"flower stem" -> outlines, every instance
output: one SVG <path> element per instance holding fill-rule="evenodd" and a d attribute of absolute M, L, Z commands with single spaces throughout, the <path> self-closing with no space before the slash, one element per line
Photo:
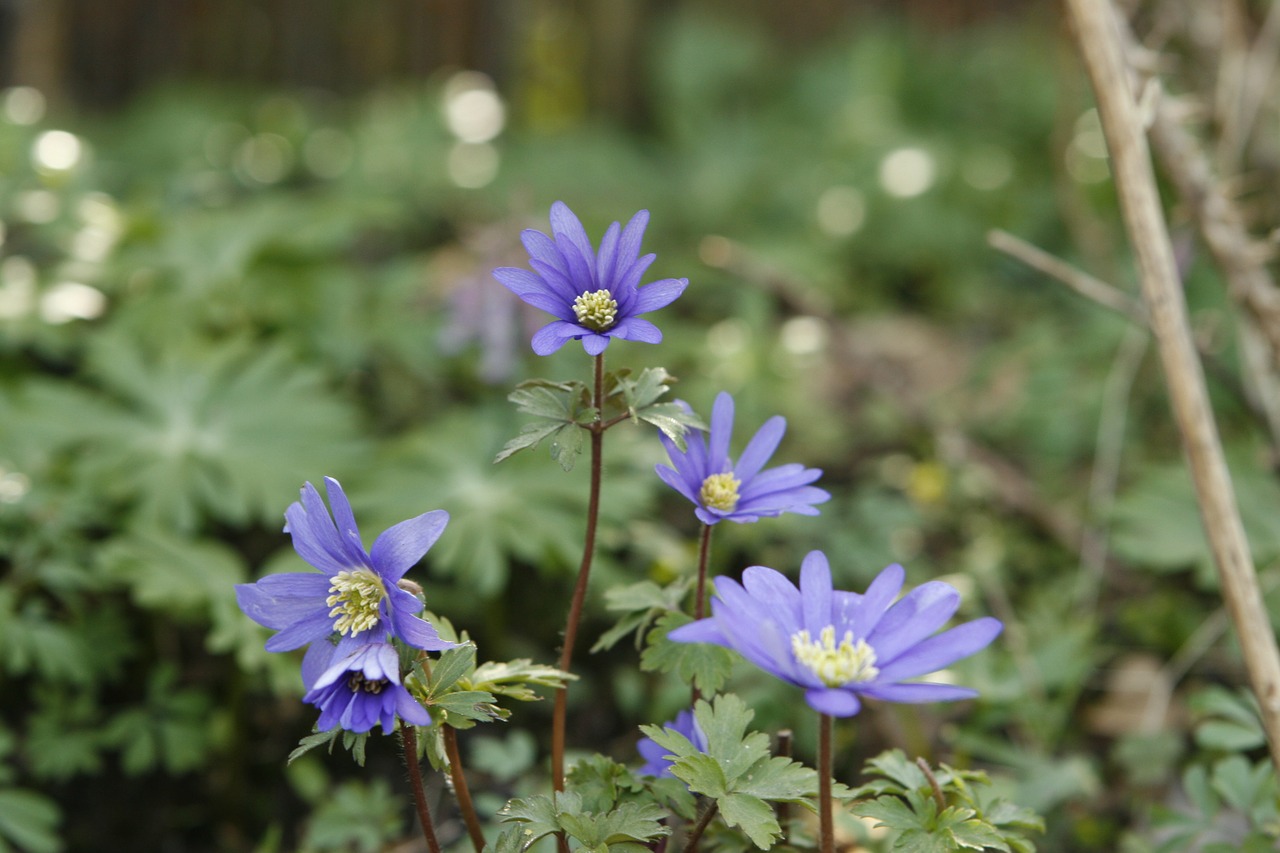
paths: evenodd
<path fill-rule="evenodd" d="M 594 551 L 599 508 L 604 423 L 602 419 L 604 359 L 602 354 L 595 356 L 594 371 L 593 405 L 597 411 L 597 418 L 588 428 L 590 432 L 590 486 L 587 519 L 582 558 L 566 624 L 559 666 L 562 671 L 570 671 L 573 650 L 582 613 Z M 554 701 L 552 729 L 552 782 L 554 791 L 564 791 L 564 760 L 567 707 L 567 682 L 557 689 Z"/>
<path fill-rule="evenodd" d="M 415 804 L 424 838 L 431 853 L 440 853 L 440 846 L 435 834 L 425 795 L 418 756 L 416 729 L 413 725 L 402 722 L 399 730 L 402 748 L 409 776 Z"/>
<path fill-rule="evenodd" d="M 717 802 L 712 799 L 704 810 L 697 823 L 691 831 L 685 847 L 685 853 L 696 853 L 697 847 L 704 832 L 717 812 Z"/>
<path fill-rule="evenodd" d="M 442 723 L 441 731 L 446 752 L 449 762 L 454 791 L 472 843 L 476 853 L 481 853 L 486 844 L 482 829 L 473 804 L 463 769 L 457 739 L 456 728 Z"/>
<path fill-rule="evenodd" d="M 833 721 L 830 715 L 819 713 L 818 782 L 819 783 L 820 853 L 834 853 L 834 836 L 832 806 L 832 738 Z"/>
<path fill-rule="evenodd" d="M 922 770 L 931 786 L 933 795 L 939 814 L 946 810 L 946 801 L 938 781 L 932 769 L 926 760 L 922 757 L 917 757 L 916 762 L 917 766 Z"/>
<path fill-rule="evenodd" d="M 710 544 L 713 526 L 704 524 L 701 533 L 699 547 L 699 557 L 694 618 L 701 619 L 705 616 L 706 606 L 706 577 L 709 558 Z"/>

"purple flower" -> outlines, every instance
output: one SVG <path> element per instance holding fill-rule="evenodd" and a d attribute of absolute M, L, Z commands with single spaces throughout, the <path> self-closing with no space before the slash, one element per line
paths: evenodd
<path fill-rule="evenodd" d="M 712 616 L 671 631 L 673 641 L 714 643 L 737 651 L 750 661 L 780 679 L 804 688 L 807 703 L 820 713 L 847 718 L 859 712 L 862 696 L 893 702 L 923 703 L 975 697 L 975 690 L 946 684 L 910 681 L 943 668 L 986 647 L 1002 631 L 1002 623 L 990 617 L 970 621 L 938 634 L 934 633 L 955 613 L 960 601 L 959 593 L 947 583 L 934 581 L 921 585 L 895 603 L 906 573 L 896 564 L 882 571 L 864 594 L 833 590 L 828 560 L 821 551 L 812 551 L 803 559 L 799 589 L 776 570 L 759 566 L 745 569 L 741 585 L 727 577 L 716 577 Z"/>
<path fill-rule="evenodd" d="M 337 659 L 318 677 L 303 699 L 321 710 L 317 730 L 326 731 L 336 726 L 348 731 L 360 733 L 369 731 L 375 724 L 381 724 L 384 734 L 388 734 L 394 729 L 396 716 L 413 725 L 430 725 L 430 715 L 401 684 L 398 653 L 394 647 L 386 643 L 367 643 Z"/>
<path fill-rule="evenodd" d="M 641 774 L 660 778 L 672 776 L 671 767 L 672 762 L 668 757 L 669 751 L 647 736 L 638 741 L 637 750 L 646 763 L 637 771 Z M 705 752 L 708 747 L 707 738 L 691 710 L 683 710 L 678 713 L 674 721 L 665 722 L 662 727 L 676 732 L 684 736 L 699 752 Z"/>
<path fill-rule="evenodd" d="M 301 500 L 287 508 L 285 532 L 290 532 L 296 552 L 321 573 L 286 573 L 266 576 L 255 583 L 236 585 L 237 604 L 253 621 L 279 632 L 266 642 L 267 651 L 288 651 L 313 642 L 303 666 L 304 683 L 309 684 L 330 659 L 348 652 L 357 645 L 394 638 L 421 650 L 440 651 L 457 645 L 441 639 L 431 624 L 415 615 L 424 608 L 420 600 L 397 584 L 406 571 L 416 563 L 442 534 L 449 514 L 439 509 L 399 523 L 380 534 L 369 552 L 365 551 L 350 505 L 337 480 L 324 478 L 333 512 L 331 517 L 315 487 L 308 481 L 301 490 Z M 328 638 L 336 634 L 340 640 L 337 653 Z"/>
<path fill-rule="evenodd" d="M 579 220 L 562 201 L 554 203 L 550 211 L 552 237 L 530 228 L 521 234 L 534 271 L 504 266 L 493 271 L 496 278 L 523 301 L 558 318 L 534 334 L 531 347 L 539 355 L 551 355 L 570 339 L 582 340 L 587 353 L 594 356 L 604 352 L 612 338 L 659 344 L 663 337 L 660 329 L 638 315 L 662 308 L 677 298 L 688 285 L 687 279 L 663 279 L 640 287 L 640 278 L 656 256 L 652 254 L 638 256 L 642 236 L 648 221 L 648 211 L 639 211 L 623 229 L 616 221 L 608 228 L 596 254 Z"/>
<path fill-rule="evenodd" d="M 708 438 L 700 432 L 687 438 L 687 450 L 682 453 L 666 435 L 660 435 L 674 468 L 658 465 L 655 470 L 662 480 L 695 504 L 697 517 L 709 526 L 726 519 L 741 523 L 757 521 L 760 517 L 774 517 L 786 512 L 808 515 L 819 514 L 812 504 L 825 502 L 831 497 L 827 491 L 808 485 L 821 477 L 822 471 L 793 463 L 761 471 L 785 434 L 786 422 L 782 416 L 771 417 L 750 440 L 735 466 L 728 454 L 734 416 L 734 400 L 727 392 L 720 392 L 714 403 Z"/>

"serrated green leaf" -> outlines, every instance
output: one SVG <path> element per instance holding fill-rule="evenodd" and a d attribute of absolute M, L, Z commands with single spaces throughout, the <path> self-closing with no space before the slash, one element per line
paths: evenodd
<path fill-rule="evenodd" d="M 667 635 L 676 628 L 691 622 L 692 618 L 678 611 L 671 611 L 658 618 L 647 639 L 647 645 L 641 656 L 642 670 L 675 674 L 680 680 L 693 686 L 706 695 L 716 694 L 728 679 L 735 658 L 732 652 L 717 645 L 702 643 L 679 643 L 669 640 Z"/>
<path fill-rule="evenodd" d="M 473 643 L 467 642 L 441 653 L 439 659 L 432 663 L 430 672 L 428 696 L 432 697 L 441 695 L 449 690 L 461 679 L 471 676 L 476 668 L 476 648 Z"/>
<path fill-rule="evenodd" d="M 696 753 L 675 758 L 670 767 L 672 774 L 686 783 L 691 791 L 716 798 L 724 797 L 730 791 L 730 784 L 720 763 L 711 755 Z"/>
<path fill-rule="evenodd" d="M 576 424 L 567 424 L 550 435 L 550 453 L 552 458 L 567 472 L 572 470 L 583 449 L 585 430 Z"/>
<path fill-rule="evenodd" d="M 479 666 L 465 681 L 465 686 L 471 689 L 482 690 L 522 701 L 532 701 L 542 698 L 529 685 L 533 685 L 554 689 L 578 677 L 550 665 L 536 664 L 527 658 L 503 662 L 487 662 Z"/>
<path fill-rule="evenodd" d="M 626 614 L 611 628 L 604 633 L 590 649 L 593 653 L 610 648 L 633 631 L 637 633 L 637 649 L 643 641 L 646 627 L 662 613 L 678 609 L 692 582 L 692 578 L 681 578 L 664 587 L 650 581 L 612 588 L 605 592 L 606 609 Z"/>
<path fill-rule="evenodd" d="M 335 728 L 328 731 L 311 733 L 300 740 L 298 745 L 289 755 L 285 764 L 290 764 L 298 758 L 314 749 L 323 746 L 327 746 L 330 753 L 342 729 Z"/>
<path fill-rule="evenodd" d="M 856 815 L 878 821 L 877 826 L 885 827 L 895 832 L 905 832 L 909 830 L 927 831 L 928 827 L 922 816 L 918 814 L 899 798 L 886 795 L 875 799 L 854 804 L 850 810 Z"/>
<path fill-rule="evenodd" d="M 493 461 L 498 464 L 521 450 L 533 449 L 546 438 L 560 431 L 565 426 L 560 423 L 534 423 L 525 425 L 518 436 L 509 440 L 495 457 Z"/>
<path fill-rule="evenodd" d="M 772 807 L 764 801 L 756 797 L 741 793 L 733 793 L 717 800 L 722 817 L 729 826 L 735 826 L 741 829 L 758 848 L 768 850 L 781 835 L 781 830 Z"/>
<path fill-rule="evenodd" d="M 453 691 L 428 701 L 428 711 L 442 711 L 445 715 L 441 721 L 459 729 L 471 728 L 469 723 L 499 721 L 507 719 L 511 712 L 494 704 L 495 697 L 490 693 L 482 691 Z"/>

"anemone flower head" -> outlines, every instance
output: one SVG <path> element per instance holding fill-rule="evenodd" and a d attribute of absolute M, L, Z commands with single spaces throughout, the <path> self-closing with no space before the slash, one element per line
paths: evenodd
<path fill-rule="evenodd" d="M 666 435 L 660 435 L 673 467 L 658 465 L 655 470 L 662 480 L 696 505 L 696 516 L 708 526 L 726 519 L 744 524 L 787 512 L 816 516 L 819 511 L 813 505 L 830 499 L 829 492 L 810 485 L 821 476 L 822 471 L 794 463 L 763 470 L 785 433 L 786 421 L 781 415 L 770 418 L 754 435 L 735 464 L 728 454 L 734 418 L 734 399 L 726 392 L 720 392 L 714 403 L 708 436 L 700 432 L 689 435 L 683 453 Z"/>
<path fill-rule="evenodd" d="M 534 271 L 504 266 L 494 270 L 494 276 L 524 302 L 551 314 L 557 319 L 534 333 L 531 346 L 537 355 L 550 355 L 571 339 L 581 340 L 587 353 L 594 356 L 604 352 L 612 338 L 659 344 L 663 337 L 659 328 L 639 316 L 666 306 L 678 297 L 688 285 L 687 279 L 663 279 L 641 286 L 640 279 L 656 255 L 639 256 L 640 243 L 650 214 L 643 210 L 635 214 L 624 229 L 615 221 L 607 230 L 596 252 L 579 220 L 563 202 L 556 201 L 550 210 L 551 236 L 530 228 L 521 234 Z"/>
<path fill-rule="evenodd" d="M 669 752 L 649 737 L 643 737 L 637 743 L 637 750 L 646 763 L 637 771 L 641 774 L 660 778 L 672 776 Z M 663 728 L 677 732 L 686 738 L 699 752 L 706 752 L 709 741 L 691 710 L 681 710 L 675 719 L 663 724 Z"/>
<path fill-rule="evenodd" d="M 288 651 L 313 642 L 304 665 L 304 683 L 309 684 L 334 654 L 328 639 L 336 635 L 339 648 L 349 649 L 352 642 L 381 642 L 391 637 L 421 650 L 440 651 L 457 645 L 440 638 L 432 624 L 414 615 L 423 609 L 423 602 L 399 585 L 401 578 L 431 547 L 446 527 L 449 514 L 439 509 L 396 524 L 379 535 L 369 552 L 364 548 L 349 501 L 336 479 L 324 478 L 333 516 L 314 486 L 308 481 L 301 490 L 301 500 L 287 508 L 285 532 L 290 532 L 296 552 L 321 573 L 304 572 L 269 575 L 252 584 L 236 585 L 238 606 L 256 622 L 279 632 L 266 642 L 267 651 Z"/>
<path fill-rule="evenodd" d="M 671 631 L 673 641 L 714 643 L 734 650 L 772 675 L 804 689 L 807 703 L 821 713 L 845 718 L 859 712 L 862 697 L 914 704 L 976 697 L 976 691 L 958 686 L 912 680 L 939 670 L 988 646 L 1003 628 L 996 618 L 980 618 L 935 634 L 955 612 L 961 599 L 956 589 L 940 580 L 923 584 L 895 602 L 904 580 L 903 567 L 891 564 L 876 577 L 864 594 L 833 590 L 828 560 L 821 551 L 812 551 L 803 559 L 799 589 L 780 573 L 764 566 L 746 568 L 741 585 L 728 577 L 716 577 L 711 616 Z"/>
<path fill-rule="evenodd" d="M 385 735 L 394 730 L 396 717 L 415 725 L 429 725 L 431 721 L 429 714 L 402 685 L 399 668 L 399 653 L 388 643 L 375 642 L 360 645 L 349 653 L 335 658 L 303 697 L 304 701 L 314 705 L 321 710 L 317 730 L 326 731 L 338 726 L 347 731 L 363 733 L 380 723 Z"/>

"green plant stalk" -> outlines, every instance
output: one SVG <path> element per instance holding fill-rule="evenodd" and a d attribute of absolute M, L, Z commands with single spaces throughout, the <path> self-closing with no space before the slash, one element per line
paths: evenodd
<path fill-rule="evenodd" d="M 709 559 L 710 543 L 713 529 L 712 525 L 704 524 L 701 533 L 699 545 L 699 556 L 694 613 L 694 619 L 702 619 L 705 615 L 707 603 L 706 598 L 706 578 Z"/>
<path fill-rule="evenodd" d="M 419 762 L 416 732 L 414 725 L 402 723 L 399 730 L 403 752 L 416 808 L 425 841 L 431 853 L 440 853 L 440 846 L 435 834 L 433 824 L 426 800 Z"/>
<path fill-rule="evenodd" d="M 834 836 L 832 806 L 832 737 L 833 721 L 830 715 L 819 713 L 818 785 L 819 812 L 820 824 L 820 853 L 834 853 Z"/>
<path fill-rule="evenodd" d="M 564 672 L 570 671 L 578 626 L 580 622 L 594 553 L 598 520 L 602 462 L 602 444 L 605 425 L 602 418 L 603 398 L 604 353 L 595 356 L 594 364 L 593 404 L 597 413 L 595 421 L 587 428 L 590 432 L 590 486 L 586 528 L 582 558 L 567 619 L 559 667 Z M 565 786 L 564 767 L 565 737 L 567 710 L 567 682 L 557 689 L 554 700 L 551 755 L 553 791 L 563 791 Z"/>
<path fill-rule="evenodd" d="M 455 795 L 472 843 L 476 853 L 481 853 L 486 845 L 484 834 L 473 804 L 463 769 L 457 739 L 456 729 L 448 724 L 442 724 L 441 731 L 446 752 L 449 762 Z"/>

